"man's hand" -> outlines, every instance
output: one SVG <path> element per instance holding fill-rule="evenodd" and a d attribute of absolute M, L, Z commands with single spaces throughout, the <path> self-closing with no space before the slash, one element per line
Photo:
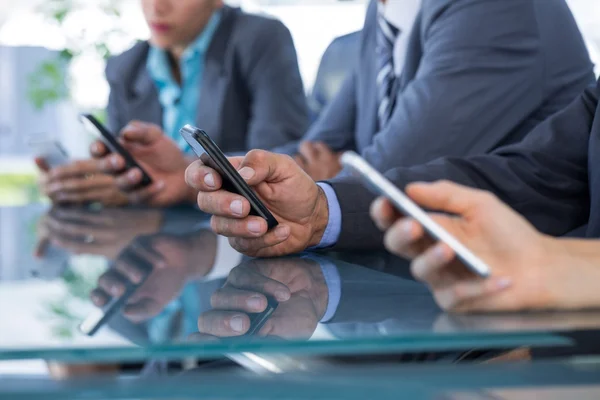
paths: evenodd
<path fill-rule="evenodd" d="M 117 186 L 126 194 L 129 202 L 133 204 L 145 204 L 158 207 L 170 206 L 175 204 L 195 201 L 195 192 L 186 185 L 184 178 L 185 171 L 190 162 L 172 140 L 164 134 L 158 125 L 134 121 L 123 129 L 120 136 L 123 145 L 152 178 L 154 183 L 144 188 L 138 188 L 143 176 L 140 168 L 135 168 L 125 171 L 117 176 L 116 181 Z M 111 163 L 117 166 L 117 170 L 122 170 L 125 166 L 125 161 L 121 156 L 116 154 L 109 157 Z"/>
<path fill-rule="evenodd" d="M 106 172 L 115 168 L 106 157 L 106 151 L 102 143 L 98 142 L 92 145 L 91 151 L 93 159 L 75 161 L 67 165 L 50 169 L 44 160 L 36 157 L 35 161 L 41 173 L 39 183 L 42 192 L 56 204 L 82 204 L 98 202 L 106 206 L 122 206 L 128 203 L 124 194 L 119 191 L 115 183 L 115 178 Z"/>
<path fill-rule="evenodd" d="M 198 161 L 194 162 L 186 171 L 186 180 L 190 186 L 200 191 L 197 198 L 200 209 L 212 215 L 211 226 L 216 233 L 229 237 L 231 245 L 237 250 L 247 255 L 263 257 L 279 256 L 298 252 L 319 243 L 327 225 L 328 219 L 327 199 L 325 195 L 311 178 L 288 156 L 279 155 L 260 150 L 253 150 L 244 157 L 235 157 L 228 159 L 249 185 L 253 187 L 259 197 L 279 222 L 279 226 L 267 233 L 267 222 L 261 217 L 249 216 L 250 204 L 244 197 L 221 189 L 222 181 L 217 172 Z"/>
<path fill-rule="evenodd" d="M 255 259 L 233 269 L 229 274 L 226 284 L 212 295 L 211 302 L 213 309 L 202 314 L 197 322 L 201 334 L 219 337 L 228 337 L 246 334 L 250 328 L 250 319 L 248 314 L 263 312 L 267 307 L 268 301 L 266 295 L 274 298 L 279 302 L 279 306 L 257 334 L 261 336 L 275 336 L 283 338 L 309 338 L 314 332 L 318 322 L 325 314 L 328 298 L 328 290 L 321 268 L 314 260 L 297 258 L 280 258 L 276 259 Z"/>
<path fill-rule="evenodd" d="M 523 218 L 510 209 L 491 194 L 447 182 L 439 182 L 432 184 L 412 184 L 407 187 L 407 194 L 416 202 L 426 208 L 451 214 L 433 214 L 434 219 L 462 243 L 489 265 L 493 275 L 485 280 L 477 277 L 458 261 L 450 248 L 442 243 L 434 243 L 417 222 L 408 218 L 401 218 L 387 199 L 379 198 L 372 206 L 372 217 L 380 228 L 387 231 L 385 238 L 386 248 L 395 254 L 414 259 L 411 268 L 415 277 L 429 285 L 441 307 L 447 310 L 460 312 L 473 311 L 504 311 L 553 307 L 558 282 L 552 282 L 546 273 L 548 256 L 552 251 L 549 239 L 540 234 Z"/>
<path fill-rule="evenodd" d="M 341 153 L 335 153 L 331 151 L 327 145 L 322 142 L 318 142 L 314 143 L 310 142 L 303 142 L 299 147 L 300 154 L 295 157 L 295 160 L 301 167 L 313 180 L 318 181 L 330 179 L 336 176 L 342 169 L 340 161 Z"/>

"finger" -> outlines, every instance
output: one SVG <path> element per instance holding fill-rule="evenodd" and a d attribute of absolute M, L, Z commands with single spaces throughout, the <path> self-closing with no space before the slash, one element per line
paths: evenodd
<path fill-rule="evenodd" d="M 131 321 L 138 323 L 149 319 L 159 314 L 162 308 L 160 304 L 156 300 L 149 298 L 143 298 L 135 302 L 125 305 L 122 312 L 125 317 Z"/>
<path fill-rule="evenodd" d="M 91 228 L 87 226 L 75 223 L 60 221 L 50 216 L 47 220 L 47 224 L 51 235 L 56 235 L 67 236 L 71 238 L 78 238 L 93 237 L 95 242 L 100 243 L 114 240 L 114 232 L 100 228 Z"/>
<path fill-rule="evenodd" d="M 409 258 L 413 258 L 419 256 L 423 250 L 429 247 L 432 243 L 431 239 L 425 235 L 425 232 L 421 225 L 409 218 L 404 218 L 399 220 L 386 231 L 384 238 L 384 244 L 387 250 L 402 257 Z"/>
<path fill-rule="evenodd" d="M 206 312 L 199 317 L 198 322 L 198 326 L 199 332 L 219 337 L 224 337 L 239 336 L 247 332 L 250 326 L 250 318 L 244 313 L 229 311 L 214 310 Z"/>
<path fill-rule="evenodd" d="M 134 262 L 130 259 L 120 257 L 118 260 L 116 260 L 113 266 L 120 274 L 124 276 L 130 281 L 135 284 L 139 284 L 145 276 L 145 269 Z"/>
<path fill-rule="evenodd" d="M 220 190 L 215 192 L 199 192 L 197 198 L 198 207 L 203 211 L 212 215 L 219 216 L 237 218 L 244 218 L 248 216 L 250 211 L 250 204 L 247 199 L 242 196 L 228 192 L 224 190 Z"/>
<path fill-rule="evenodd" d="M 46 161 L 46 160 L 40 157 L 36 157 L 35 159 L 34 157 L 34 161 L 39 170 L 45 173 L 49 172 L 50 171 L 50 167 Z"/>
<path fill-rule="evenodd" d="M 115 181 L 116 186 L 123 191 L 128 192 L 139 186 L 143 179 L 143 175 L 142 170 L 136 167 L 132 168 L 125 172 L 116 176 Z"/>
<path fill-rule="evenodd" d="M 47 186 L 47 191 L 49 196 L 54 196 L 60 193 L 79 193 L 113 187 L 115 186 L 115 181 L 113 177 L 104 174 L 100 174 L 87 178 L 83 178 L 79 177 L 75 178 L 71 178 L 51 183 Z"/>
<path fill-rule="evenodd" d="M 82 160 L 76 161 L 68 165 L 56 167 L 51 169 L 48 174 L 48 179 L 51 181 L 58 181 L 70 178 L 79 177 L 91 174 L 103 172 L 100 166 L 102 162 L 101 160 L 90 159 L 88 160 Z"/>
<path fill-rule="evenodd" d="M 494 278 L 488 279 L 472 279 L 460 281 L 453 285 L 444 287 L 435 293 L 435 297 L 439 304 L 444 310 L 457 312 L 478 311 L 482 311 L 488 309 L 494 309 L 494 305 L 492 296 L 509 288 L 513 284 L 510 278 Z"/>
<path fill-rule="evenodd" d="M 302 172 L 298 165 L 290 156 L 286 155 L 278 154 L 262 150 L 252 150 L 244 157 L 239 166 L 238 172 L 250 186 L 255 186 L 263 182 L 278 182 L 288 178 L 298 172 Z"/>
<path fill-rule="evenodd" d="M 165 190 L 166 186 L 164 181 L 156 181 L 151 184 L 142 188 L 130 191 L 126 195 L 130 204 L 136 205 L 148 203 L 156 196 Z"/>
<path fill-rule="evenodd" d="M 93 304 L 97 307 L 101 308 L 105 306 L 110 300 L 110 296 L 103 290 L 98 288 L 95 288 L 90 294 L 90 298 Z"/>
<path fill-rule="evenodd" d="M 76 255 L 85 254 L 98 254 L 98 245 L 94 243 L 83 243 L 81 238 L 70 237 L 66 235 L 54 233 L 51 237 L 50 241 L 53 245 L 68 251 L 69 252 Z"/>
<path fill-rule="evenodd" d="M 313 143 L 309 142 L 302 142 L 299 147 L 299 151 L 302 156 L 306 159 L 308 164 L 314 163 L 318 162 L 319 157 L 319 153 L 317 149 Z"/>
<path fill-rule="evenodd" d="M 449 181 L 440 181 L 433 183 L 414 183 L 407 186 L 406 193 L 417 203 L 426 208 L 457 214 L 463 214 L 477 206 L 483 201 L 488 201 L 494 199 L 493 195 L 483 191 L 466 187 Z"/>
<path fill-rule="evenodd" d="M 127 281 L 127 278 L 114 269 L 111 269 L 104 273 L 98 280 L 98 286 L 113 297 L 117 297 L 121 296 L 125 293 Z"/>
<path fill-rule="evenodd" d="M 289 249 L 282 249 L 280 254 L 277 249 L 277 246 L 287 240 L 290 236 L 290 228 L 284 225 L 280 225 L 263 236 L 251 239 L 238 237 L 230 238 L 230 244 L 233 248 L 242 253 L 250 256 L 259 257 L 268 257 L 289 254 Z"/>
<path fill-rule="evenodd" d="M 123 140 L 126 146 L 133 145 L 141 145 L 146 146 L 151 145 L 160 139 L 164 135 L 162 130 L 158 125 L 137 121 L 131 121 L 126 127 L 122 129 L 120 136 Z"/>
<path fill-rule="evenodd" d="M 126 162 L 122 155 L 118 154 L 108 154 L 103 157 L 98 159 L 100 169 L 104 172 L 110 174 L 114 174 L 115 172 L 119 172 L 123 171 L 126 167 Z"/>
<path fill-rule="evenodd" d="M 392 204 L 389 200 L 383 197 L 379 197 L 371 204 L 370 213 L 371 217 L 376 224 L 379 229 L 383 231 L 387 230 L 388 228 L 402 216 Z"/>
<path fill-rule="evenodd" d="M 251 291 L 251 293 L 260 293 L 272 296 L 277 300 L 281 302 L 289 300 L 291 296 L 291 292 L 288 286 L 278 281 L 269 278 L 251 269 L 244 267 L 237 267 L 232 270 L 227 280 L 228 284 L 244 290 Z"/>
<path fill-rule="evenodd" d="M 186 170 L 185 177 L 186 183 L 191 187 L 198 190 L 206 192 L 217 190 L 221 188 L 222 182 L 221 176 L 213 169 L 203 164 L 199 159 L 188 166 Z M 230 162 L 234 161 L 234 166 L 239 164 L 241 161 L 241 157 L 230 159 Z"/>
<path fill-rule="evenodd" d="M 251 291 L 226 286 L 214 292 L 211 298 L 211 306 L 215 309 L 244 311 L 250 313 L 255 313 L 264 311 L 268 305 L 266 297 L 263 294 Z"/>
<path fill-rule="evenodd" d="M 334 154 L 328 146 L 323 142 L 318 142 L 314 143 L 314 148 L 317 154 L 321 157 L 325 156 L 332 157 L 334 156 Z"/>
<path fill-rule="evenodd" d="M 61 222 L 71 221 L 93 226 L 115 227 L 116 219 L 108 215 L 104 212 L 98 213 L 83 209 L 59 207 L 56 207 L 51 210 L 49 216 Z"/>
<path fill-rule="evenodd" d="M 108 149 L 102 141 L 98 140 L 94 142 L 93 142 L 90 147 L 90 153 L 93 158 L 102 158 L 108 154 L 109 153 Z"/>
<path fill-rule="evenodd" d="M 213 216 L 211 219 L 211 227 L 214 232 L 223 236 L 235 238 L 260 238 L 264 239 L 269 243 L 276 244 L 288 238 L 290 233 L 290 228 L 286 225 L 279 225 L 271 232 L 267 233 L 268 227 L 266 220 L 260 217 L 253 216 L 240 220 Z"/>
<path fill-rule="evenodd" d="M 60 192 L 55 195 L 51 196 L 52 200 L 58 202 L 59 204 L 63 204 L 67 203 L 72 204 L 85 204 L 95 202 L 100 202 L 106 198 L 107 191 L 112 190 L 108 188 L 98 188 L 100 189 L 95 189 L 84 192 Z"/>
<path fill-rule="evenodd" d="M 411 272 L 416 279 L 432 285 L 437 285 L 443 270 L 449 268 L 456 268 L 456 264 L 451 262 L 455 259 L 455 254 L 451 248 L 444 243 L 439 242 L 426 250 L 411 263 Z M 450 282 L 445 282 L 445 284 L 450 284 Z"/>

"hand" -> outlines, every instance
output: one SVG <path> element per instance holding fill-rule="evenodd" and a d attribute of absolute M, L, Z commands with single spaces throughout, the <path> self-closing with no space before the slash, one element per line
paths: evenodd
<path fill-rule="evenodd" d="M 147 320 L 155 316 L 178 295 L 186 283 L 209 271 L 214 263 L 216 252 L 216 237 L 211 231 L 202 231 L 197 234 L 188 238 L 182 238 L 166 235 L 160 235 L 136 239 L 119 257 L 109 270 L 99 278 L 97 287 L 92 292 L 90 296 L 94 304 L 98 307 L 102 307 L 109 301 L 110 297 L 118 297 L 124 294 L 127 286 L 131 284 L 139 284 L 146 275 L 148 277 L 130 298 L 123 309 L 123 315 L 128 319 L 137 323 Z"/>
<path fill-rule="evenodd" d="M 306 173 L 315 181 L 320 181 L 330 179 L 338 175 L 342 168 L 340 160 L 341 154 L 332 152 L 327 145 L 322 142 L 318 142 L 314 143 L 310 142 L 303 142 L 299 147 L 300 154 L 295 157 L 295 160 Z"/>
<path fill-rule="evenodd" d="M 105 209 L 99 213 L 84 209 L 64 208 L 52 208 L 40 222 L 38 230 L 38 244 L 36 248 L 36 256 L 41 257 L 48 242 L 64 249 L 74 254 L 89 254 L 100 255 L 110 259 L 115 259 L 122 250 L 137 236 L 155 233 L 160 227 L 162 219 L 162 213 L 155 210 L 135 210 Z"/>
<path fill-rule="evenodd" d="M 422 207 L 455 215 L 433 214 L 433 218 L 469 249 L 490 266 L 493 275 L 486 279 L 478 278 L 457 260 L 452 250 L 443 243 L 435 243 L 425 233 L 422 227 L 412 219 L 400 218 L 390 202 L 381 198 L 374 203 L 371 210 L 373 219 L 382 230 L 387 230 L 385 241 L 386 248 L 395 254 L 414 259 L 411 268 L 414 276 L 429 285 L 439 305 L 446 310 L 461 312 L 472 311 L 504 311 L 552 307 L 554 303 L 553 284 L 546 276 L 548 255 L 552 252 L 549 239 L 540 234 L 523 218 L 502 203 L 494 196 L 488 193 L 447 182 L 439 182 L 432 184 L 412 184 L 407 187 L 407 194 Z"/>
<path fill-rule="evenodd" d="M 221 189 L 222 181 L 217 172 L 198 161 L 194 162 L 186 171 L 186 179 L 190 186 L 200 191 L 197 198 L 200 209 L 212 215 L 211 226 L 216 233 L 229 237 L 231 245 L 238 251 L 251 256 L 267 257 L 284 255 L 302 251 L 308 247 L 315 246 L 320 242 L 328 222 L 328 213 L 326 196 L 314 181 L 300 169 L 290 157 L 259 150 L 253 150 L 244 157 L 235 157 L 228 159 L 249 185 L 253 187 L 258 196 L 279 222 L 279 226 L 267 233 L 267 222 L 261 217 L 249 216 L 250 204 L 244 197 Z"/>
<path fill-rule="evenodd" d="M 247 333 L 250 327 L 249 313 L 261 313 L 267 308 L 266 294 L 276 299 L 280 304 L 257 334 L 261 336 L 275 336 L 283 338 L 309 338 L 313 334 L 318 322 L 324 316 L 328 300 L 328 291 L 320 266 L 312 260 L 298 258 L 288 259 L 255 259 L 233 269 L 223 287 L 213 294 L 211 301 L 213 309 L 201 315 L 198 323 L 200 334 L 221 337 L 239 336 Z"/>
<path fill-rule="evenodd" d="M 143 178 L 142 171 L 138 168 L 133 168 L 119 174 L 116 179 L 117 186 L 127 194 L 128 201 L 133 204 L 144 204 L 157 207 L 162 207 L 187 202 L 194 202 L 196 193 L 187 186 L 184 179 L 185 171 L 190 162 L 183 154 L 174 141 L 165 135 L 159 126 L 137 121 L 133 121 L 123 129 L 120 136 L 123 145 L 150 176 L 153 180 L 152 184 L 143 188 L 138 187 Z M 119 155 L 115 154 L 109 157 L 117 171 L 125 168 L 125 160 Z"/>
<path fill-rule="evenodd" d="M 35 161 L 41 173 L 39 183 L 42 192 L 56 204 L 84 204 L 98 202 L 106 206 L 122 206 L 127 204 L 127 199 L 117 188 L 114 177 L 104 172 L 115 167 L 108 165 L 109 160 L 104 157 L 97 156 L 93 159 L 76 161 L 71 164 L 50 169 L 45 160 L 36 157 Z"/>

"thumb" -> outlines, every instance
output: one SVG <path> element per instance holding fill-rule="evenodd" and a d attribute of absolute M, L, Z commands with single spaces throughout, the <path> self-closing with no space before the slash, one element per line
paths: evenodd
<path fill-rule="evenodd" d="M 121 136 L 123 139 L 125 145 L 143 145 L 147 146 L 153 144 L 163 136 L 163 131 L 159 126 L 138 121 L 131 121 L 121 132 Z"/>
<path fill-rule="evenodd" d="M 477 206 L 480 201 L 481 197 L 485 192 L 480 190 L 474 189 L 448 181 L 439 181 L 432 183 L 414 183 L 407 186 L 406 193 L 417 203 L 423 207 L 428 209 L 462 215 L 466 214 L 470 210 Z"/>
<path fill-rule="evenodd" d="M 241 163 L 238 171 L 248 184 L 252 186 L 264 182 L 269 182 L 273 183 L 281 181 L 292 176 L 296 173 L 302 171 L 295 161 L 290 157 L 285 155 L 277 154 L 262 150 L 252 150 L 246 156 Z"/>
<path fill-rule="evenodd" d="M 36 157 L 34 160 L 35 163 L 38 168 L 43 172 L 47 172 L 51 169 L 50 168 L 48 164 L 44 159 L 40 157 Z"/>

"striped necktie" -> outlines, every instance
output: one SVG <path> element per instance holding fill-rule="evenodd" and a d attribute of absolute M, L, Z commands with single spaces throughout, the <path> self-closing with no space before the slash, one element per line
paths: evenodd
<path fill-rule="evenodd" d="M 394 48 L 397 38 L 401 31 L 389 23 L 380 12 L 378 15 L 378 26 L 376 38 L 377 68 L 378 73 L 376 81 L 378 92 L 378 115 L 379 129 L 384 128 L 388 123 L 392 113 L 394 105 L 395 97 L 392 92 L 396 78 L 393 58 Z"/>

